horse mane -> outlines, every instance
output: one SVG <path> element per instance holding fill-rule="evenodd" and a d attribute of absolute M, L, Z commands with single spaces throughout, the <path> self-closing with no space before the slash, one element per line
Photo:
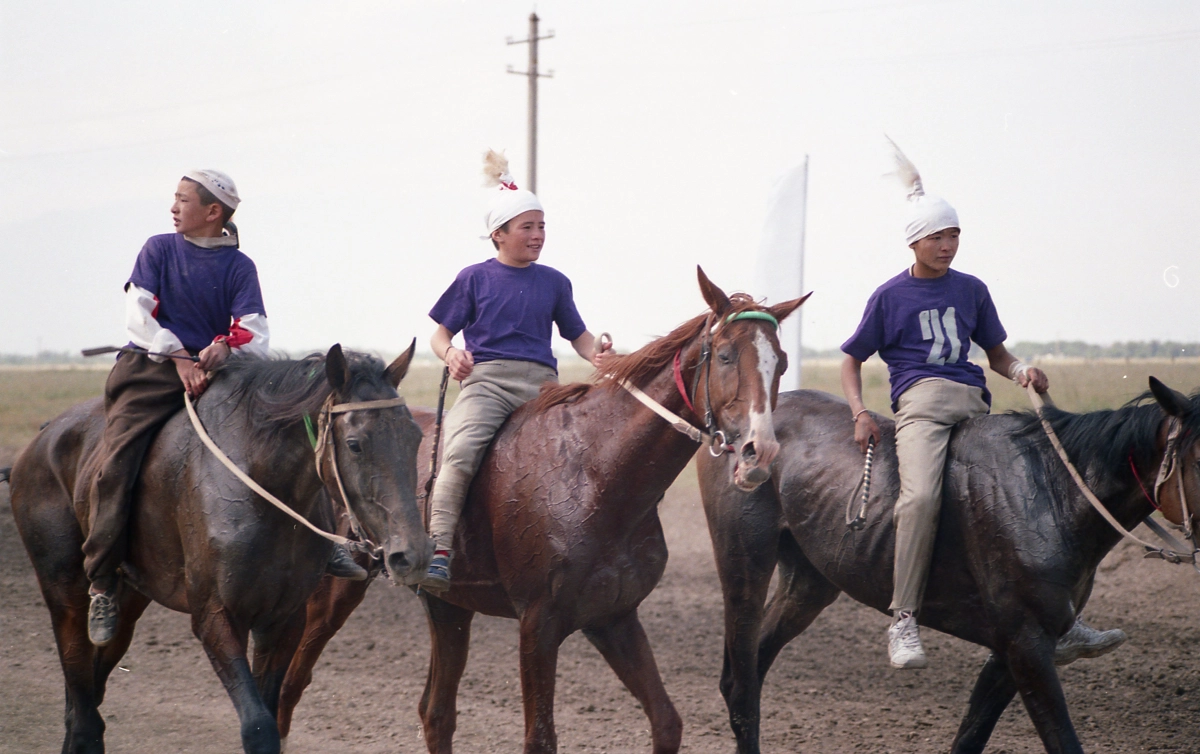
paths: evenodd
<path fill-rule="evenodd" d="M 1129 462 L 1130 457 L 1138 464 L 1148 463 L 1157 452 L 1158 428 L 1165 415 L 1151 393 L 1147 391 L 1119 408 L 1077 414 L 1046 406 L 1044 413 L 1071 459 L 1081 468 L 1108 474 L 1118 473 L 1121 478 L 1132 478 Z M 1188 397 L 1192 410 L 1182 418 L 1184 432 L 1194 438 L 1200 435 L 1200 390 Z M 1019 435 L 1039 442 L 1045 435 L 1035 412 L 1027 411 L 1014 414 L 1022 419 Z"/>
<path fill-rule="evenodd" d="M 585 396 L 595 387 L 607 387 L 625 381 L 640 387 L 650 378 L 672 363 L 675 355 L 678 351 L 701 334 L 712 313 L 705 312 L 681 324 L 668 334 L 653 341 L 632 353 L 613 356 L 608 374 L 594 376 L 591 383 L 570 383 L 563 385 L 546 385 L 530 404 L 532 412 L 539 413 L 557 404 L 573 402 Z M 731 305 L 726 315 L 749 311 L 766 311 L 747 294 L 735 293 L 730 298 Z"/>
<path fill-rule="evenodd" d="M 333 390 L 327 379 L 325 367 L 326 356 L 322 353 L 313 353 L 299 359 L 279 359 L 241 356 L 228 359 L 218 371 L 220 383 L 228 385 L 230 398 L 236 407 L 244 407 L 250 419 L 249 426 L 255 440 L 274 441 L 283 431 L 301 421 L 307 416 L 315 417 Z M 392 388 L 385 374 L 386 366 L 381 360 L 368 354 L 343 350 L 352 377 L 346 388 L 352 392 L 364 384 L 384 389 Z"/>

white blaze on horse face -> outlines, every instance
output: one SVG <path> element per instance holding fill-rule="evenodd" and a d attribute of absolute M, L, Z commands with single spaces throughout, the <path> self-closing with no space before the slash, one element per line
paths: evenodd
<path fill-rule="evenodd" d="M 778 450 L 773 425 L 772 409 L 770 400 L 771 390 L 779 360 L 775 350 L 766 334 L 760 328 L 756 331 L 754 343 L 758 356 L 758 370 L 761 380 L 762 392 L 757 392 L 752 400 L 749 421 L 750 429 L 747 441 L 754 443 L 759 466 L 769 464 Z"/>

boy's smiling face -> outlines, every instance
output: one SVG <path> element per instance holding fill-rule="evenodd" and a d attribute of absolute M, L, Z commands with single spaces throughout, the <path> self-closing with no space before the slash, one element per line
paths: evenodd
<path fill-rule="evenodd" d="M 187 180 L 181 180 L 178 185 L 171 211 L 176 232 L 193 237 L 202 237 L 210 234 L 213 224 L 217 222 L 216 235 L 220 234 L 221 205 L 215 203 L 207 205 L 203 204 L 196 190 L 196 184 Z"/>
<path fill-rule="evenodd" d="M 530 210 L 515 217 L 507 223 L 508 230 L 499 229 L 493 232 L 492 238 L 498 245 L 497 260 L 508 266 L 523 268 L 538 260 L 545 240 L 545 231 L 544 212 L 540 210 Z"/>

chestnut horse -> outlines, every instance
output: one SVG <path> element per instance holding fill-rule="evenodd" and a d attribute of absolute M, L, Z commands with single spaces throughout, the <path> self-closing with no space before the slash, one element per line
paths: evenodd
<path fill-rule="evenodd" d="M 525 718 L 525 753 L 557 751 L 553 712 L 558 647 L 573 631 L 582 630 L 642 706 L 649 718 L 654 752 L 676 752 L 680 745 L 683 725 L 664 687 L 636 609 L 661 578 L 668 557 L 656 505 L 697 450 L 697 444 L 636 400 L 618 382 L 627 381 L 688 422 L 703 424 L 708 411 L 732 451 L 730 482 L 750 490 L 762 482 L 777 448 L 770 416 L 785 364 L 772 320 L 783 320 L 803 302 L 803 298 L 762 309 L 744 294 L 730 299 L 698 270 L 701 293 L 711 309 L 636 352 L 616 359 L 610 373 L 596 384 L 547 387 L 539 398 L 516 411 L 497 435 L 473 483 L 455 540 L 451 590 L 437 596 L 422 592 L 432 638 L 431 665 L 419 710 L 429 751 L 442 754 L 452 751 L 458 685 L 467 659 L 471 620 L 476 612 L 519 620 L 520 672 Z M 285 682 L 279 717 L 284 730 L 323 647 L 361 600 L 367 584 L 327 580 L 310 603 L 304 641 Z"/>
<path fill-rule="evenodd" d="M 978 678 L 952 749 L 957 754 L 982 751 L 998 718 L 1018 692 L 1048 752 L 1082 754 L 1054 664 L 1055 645 L 1087 602 L 1097 565 L 1122 537 L 1084 499 L 1032 413 L 978 417 L 955 429 L 948 454 L 943 505 L 919 623 L 993 650 Z M 773 467 L 772 482 L 749 494 L 728 483 L 726 460 L 701 457 L 698 472 L 725 600 L 726 629 L 724 666 L 720 685 L 740 754 L 759 753 L 760 694 L 764 677 L 780 651 L 842 593 L 885 613 L 891 598 L 894 543 L 893 509 L 899 486 L 892 422 L 876 417 L 884 434 L 876 452 L 865 528 L 855 532 L 844 523 L 847 503 L 862 476 L 863 456 L 853 438 L 854 428 L 846 402 L 824 393 L 802 391 L 780 394 L 775 415 L 781 449 Z M 1187 501 L 1200 504 L 1200 393 L 1188 398 L 1151 379 L 1151 392 L 1122 408 L 1077 415 L 1050 408 L 1045 412 L 1071 459 L 1108 510 L 1129 530 L 1154 511 L 1149 496 L 1166 451 L 1169 425 L 1181 428 L 1172 475 L 1158 499 L 1167 517 L 1178 523 Z M 778 567 L 778 587 L 766 603 L 769 581 Z M 886 644 L 880 631 L 879 662 L 886 663 Z"/>
<path fill-rule="evenodd" d="M 322 577 L 333 545 L 301 526 L 252 492 L 208 451 L 182 411 L 166 423 L 152 442 L 134 491 L 127 560 L 121 567 L 119 629 L 111 645 L 95 648 L 87 636 L 88 590 L 82 550 L 88 510 L 73 507 L 75 483 L 85 483 L 80 469 L 104 429 L 103 407 L 98 399 L 74 407 L 49 423 L 22 453 L 11 471 L 11 507 L 50 612 L 66 684 L 65 754 L 103 753 L 105 724 L 99 712 L 108 677 L 128 648 L 136 622 L 151 600 L 192 616 L 192 626 L 239 713 L 243 750 L 257 754 L 277 754 L 281 745 L 275 717 L 280 686 L 304 628 L 304 605 Z M 336 345 L 327 354 L 296 361 L 230 360 L 197 403 L 198 416 L 219 447 L 268 492 L 288 503 L 296 513 L 328 529 L 331 522 L 330 499 L 341 501 L 341 487 L 367 541 L 375 541 L 392 578 L 416 582 L 433 554 L 421 522 L 415 495 L 417 453 L 422 433 L 395 392 L 415 352 L 412 346 L 388 367 L 374 358 L 353 354 L 347 359 Z M 384 400 L 385 407 L 341 405 L 327 414 L 326 446 L 315 462 L 304 419 L 333 404 L 358 404 Z M 254 637 L 253 667 L 246 661 L 248 634 Z"/>

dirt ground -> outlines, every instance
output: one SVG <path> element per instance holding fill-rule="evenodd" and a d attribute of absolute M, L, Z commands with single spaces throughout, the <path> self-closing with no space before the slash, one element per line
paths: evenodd
<path fill-rule="evenodd" d="M 931 669 L 897 672 L 886 665 L 885 617 L 842 597 L 782 653 L 766 682 L 763 703 L 763 751 L 848 752 L 947 751 L 986 650 L 926 630 Z M 1131 640 L 1113 655 L 1072 665 L 1061 672 L 1073 716 L 1087 752 L 1200 752 L 1200 624 L 1196 622 L 1199 576 L 1190 568 L 1143 560 L 1135 549 L 1121 545 L 1102 565 L 1086 616 L 1095 626 L 1124 628 Z M 412 592 L 379 583 L 329 647 L 297 712 L 288 752 L 424 752 L 416 711 L 428 658 L 428 636 L 422 611 Z M 684 752 L 733 752 L 735 747 L 718 687 L 722 653 L 722 602 L 693 474 L 689 468 L 661 505 L 671 556 L 663 581 L 639 610 L 668 689 L 684 720 Z M 236 715 L 183 615 L 153 605 L 141 620 L 132 648 L 111 679 L 104 707 L 109 752 L 240 752 Z M 63 687 L 48 616 L 9 511 L 6 484 L 0 491 L 0 753 L 51 752 L 61 748 Z M 561 752 L 634 752 L 650 750 L 645 717 L 591 645 L 578 634 L 565 641 L 560 658 L 556 718 Z M 513 621 L 480 617 L 474 622 L 472 654 L 461 688 L 456 752 L 520 752 L 523 728 L 517 671 L 517 632 Z M 1022 706 L 1014 702 L 997 727 L 989 752 L 1037 752 L 1043 750 Z M 0 467 L 11 464 L 12 449 L 0 449 Z"/>

